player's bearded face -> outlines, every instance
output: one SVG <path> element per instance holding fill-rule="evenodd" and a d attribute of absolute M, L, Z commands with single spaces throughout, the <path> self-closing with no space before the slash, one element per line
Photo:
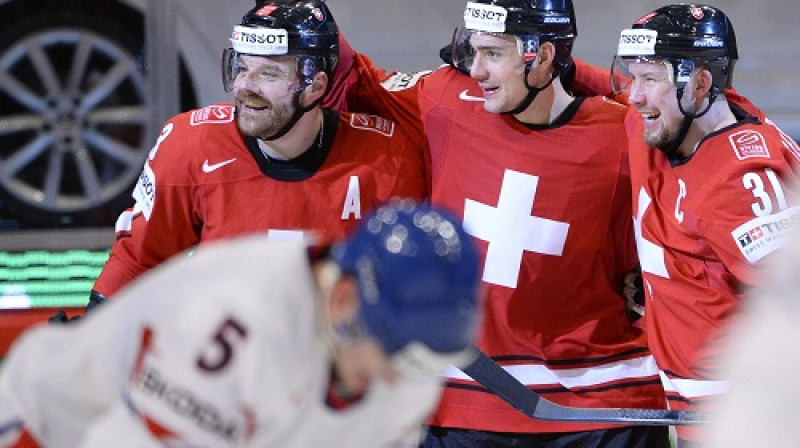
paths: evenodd
<path fill-rule="evenodd" d="M 633 79 L 629 94 L 629 103 L 641 114 L 643 121 L 643 139 L 648 146 L 659 148 L 669 148 L 678 136 L 683 117 L 678 107 L 676 88 L 669 75 L 668 68 L 664 64 L 644 63 L 630 63 L 630 72 Z"/>
<path fill-rule="evenodd" d="M 291 118 L 294 112 L 293 97 L 298 85 L 296 74 L 296 61 L 294 57 L 278 57 L 268 58 L 255 56 L 241 55 L 239 61 L 240 70 L 234 81 L 234 91 L 238 125 L 243 134 L 258 137 L 268 137 L 278 132 Z"/>

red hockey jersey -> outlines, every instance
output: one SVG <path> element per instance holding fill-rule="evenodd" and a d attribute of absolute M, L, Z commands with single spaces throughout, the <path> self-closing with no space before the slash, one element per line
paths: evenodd
<path fill-rule="evenodd" d="M 690 159 L 672 164 L 662 152 L 645 144 L 643 140 L 643 122 L 639 113 L 631 108 L 627 118 L 634 199 L 634 218 L 646 292 L 646 325 L 651 349 L 661 369 L 661 375 L 671 408 L 703 410 L 711 397 L 727 390 L 729 384 L 719 376 L 719 360 L 724 357 L 726 331 L 733 315 L 739 310 L 744 291 L 758 281 L 757 271 L 752 267 L 784 244 L 787 231 L 800 217 L 800 213 L 786 188 L 786 180 L 796 181 L 797 164 L 800 159 L 800 148 L 745 98 L 731 89 L 724 95 L 741 119 L 737 124 L 708 135 Z M 574 87 L 582 92 L 609 93 L 609 72 L 578 61 Z M 679 438 L 691 440 L 703 437 L 691 427 L 678 427 Z"/>
<path fill-rule="evenodd" d="M 619 291 L 623 275 L 636 264 L 631 214 L 631 201 L 623 106 L 601 98 L 576 99 L 551 126 L 526 126 L 508 115 L 493 115 L 484 110 L 478 82 L 446 66 L 427 76 L 396 74 L 388 78 L 363 55 L 355 55 L 353 72 L 347 73 L 349 108 L 371 110 L 394 119 L 428 147 L 432 174 L 432 203 L 450 208 L 463 217 L 465 228 L 476 240 L 484 259 L 483 281 L 487 294 L 485 319 L 479 346 L 522 382 L 558 404 L 589 407 L 665 407 L 654 361 L 646 347 L 643 331 L 629 322 Z M 551 423 L 528 419 L 455 368 L 447 376 L 447 386 L 432 425 L 507 432 L 567 432 L 598 428 L 604 425 Z"/>
<path fill-rule="evenodd" d="M 722 342 L 731 317 L 740 309 L 743 292 L 757 281 L 754 265 L 785 244 L 789 229 L 800 219 L 800 209 L 794 206 L 784 182 L 795 178 L 793 167 L 800 159 L 800 147 L 771 124 L 764 124 L 751 117 L 707 136 L 690 159 L 672 164 L 664 154 L 634 137 L 642 134 L 642 117 L 632 109 L 630 119 L 632 182 L 635 194 L 634 219 L 647 299 L 645 320 L 652 351 L 658 362 L 671 409 L 705 408 L 704 401 L 726 390 L 728 385 L 719 375 L 719 362 L 725 346 Z M 681 431 L 681 438 L 693 438 L 688 431 Z"/>
<path fill-rule="evenodd" d="M 289 162 L 265 158 L 254 138 L 241 136 L 235 121 L 234 108 L 231 104 L 218 104 L 179 115 L 167 122 L 149 156 L 134 192 L 136 206 L 120 215 L 116 227 L 117 238 L 109 259 L 93 287 L 98 292 L 109 295 L 143 272 L 170 257 L 203 242 L 255 232 L 267 232 L 275 238 L 293 238 L 310 235 L 324 241 L 342 237 L 370 209 L 392 197 L 425 198 L 428 193 L 427 173 L 422 152 L 390 121 L 376 116 L 326 111 L 322 143 Z"/>

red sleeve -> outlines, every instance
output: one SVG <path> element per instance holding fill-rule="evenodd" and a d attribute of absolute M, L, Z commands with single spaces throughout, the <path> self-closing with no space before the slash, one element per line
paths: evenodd
<path fill-rule="evenodd" d="M 614 212 L 614 216 L 624 216 L 632 214 L 631 206 L 632 202 L 631 175 L 628 153 L 627 137 L 621 136 L 620 148 L 623 148 L 620 157 L 619 175 L 617 181 L 617 186 L 614 197 L 613 206 L 617 211 Z M 614 247 L 619 248 L 619 258 L 622 264 L 619 266 L 619 270 L 626 274 L 635 268 L 638 263 L 638 256 L 637 252 L 634 227 L 632 219 L 628 219 L 623 225 L 616 225 L 612 232 L 612 237 L 615 241 Z M 618 284 L 622 284 L 621 278 Z"/>
<path fill-rule="evenodd" d="M 347 94 L 358 80 L 358 72 L 354 69 L 355 59 L 355 52 L 344 37 L 340 31 L 339 38 L 339 58 L 331 80 L 331 87 L 324 99 L 322 106 L 341 111 L 349 111 L 347 103 Z"/>
<path fill-rule="evenodd" d="M 136 206 L 122 213 L 116 223 L 116 240 L 112 247 L 110 256 L 94 285 L 93 289 L 108 297 L 145 271 L 159 264 L 168 258 L 197 244 L 200 240 L 198 215 L 193 198 L 193 183 L 186 180 L 186 158 L 180 154 L 183 149 L 194 145 L 184 145 L 178 120 L 173 120 L 165 128 L 144 169 L 134 190 L 134 196 L 137 200 Z M 150 194 L 152 205 L 147 205 L 148 200 L 141 200 Z"/>
<path fill-rule="evenodd" d="M 764 112 L 757 107 L 747 98 L 738 93 L 735 89 L 732 88 L 725 91 L 725 97 L 728 102 L 741 108 L 750 114 L 762 121 L 766 118 Z"/>
<path fill-rule="evenodd" d="M 760 134 L 767 143 L 767 148 L 781 148 L 769 159 L 754 158 L 729 164 L 714 174 L 714 182 L 704 215 L 700 221 L 700 230 L 728 270 L 741 282 L 752 285 L 756 279 L 752 265 L 762 265 L 772 252 L 781 247 L 789 224 L 797 213 L 789 184 L 797 181 L 797 174 L 794 170 L 792 161 L 785 158 L 787 150 L 778 129 L 766 124 Z M 749 233 L 760 240 L 758 257 L 746 256 L 736 238 L 749 230 L 758 229 Z M 715 139 L 716 144 L 728 145 L 728 138 L 721 141 Z M 775 176 L 769 177 L 770 171 Z"/>
<path fill-rule="evenodd" d="M 331 90 L 325 103 L 336 109 L 375 114 L 395 121 L 411 138 L 419 146 L 425 148 L 426 143 L 419 101 L 419 96 L 424 84 L 424 78 L 430 71 L 409 74 L 397 72 L 389 72 L 376 66 L 367 56 L 357 53 L 340 33 L 339 62 L 335 71 Z"/>

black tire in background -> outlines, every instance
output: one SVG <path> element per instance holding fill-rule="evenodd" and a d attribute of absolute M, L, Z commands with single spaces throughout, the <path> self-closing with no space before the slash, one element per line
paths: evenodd
<path fill-rule="evenodd" d="M 146 129 L 150 114 L 148 105 L 142 17 L 131 21 L 130 10 L 113 2 L 62 1 L 36 8 L 38 13 L 21 12 L 17 18 L 4 15 L 3 20 L 11 20 L 0 27 L 0 215 L 20 222 L 20 227 L 111 226 L 119 213 L 132 202 L 130 194 L 152 142 L 147 141 Z M 181 65 L 182 109 L 195 107 L 194 93 L 187 71 Z"/>

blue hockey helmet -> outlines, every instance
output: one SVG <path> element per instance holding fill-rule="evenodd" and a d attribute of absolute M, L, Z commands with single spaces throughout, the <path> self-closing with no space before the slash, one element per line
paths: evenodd
<path fill-rule="evenodd" d="M 444 354 L 460 352 L 470 347 L 476 336 L 480 315 L 478 258 L 474 245 L 457 220 L 445 211 L 406 200 L 395 200 L 376 210 L 349 239 L 333 247 L 332 254 L 343 273 L 352 274 L 358 279 L 360 299 L 360 318 L 369 334 L 378 340 L 389 355 L 405 349 L 407 345 L 419 342 L 435 353 Z"/>

